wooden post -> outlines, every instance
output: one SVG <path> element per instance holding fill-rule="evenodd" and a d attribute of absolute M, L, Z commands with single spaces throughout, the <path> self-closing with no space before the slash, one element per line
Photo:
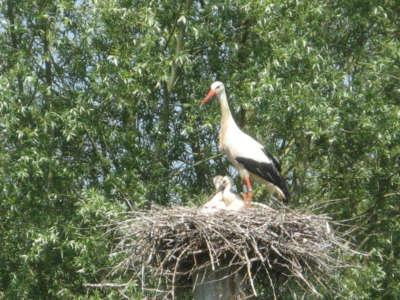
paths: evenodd
<path fill-rule="evenodd" d="M 228 268 L 221 270 L 217 270 L 213 271 L 210 267 L 204 271 L 199 272 L 194 276 L 193 280 L 196 285 L 194 291 L 194 300 L 233 300 L 240 299 L 240 284 L 241 282 L 239 273 L 232 274 L 232 269 Z"/>

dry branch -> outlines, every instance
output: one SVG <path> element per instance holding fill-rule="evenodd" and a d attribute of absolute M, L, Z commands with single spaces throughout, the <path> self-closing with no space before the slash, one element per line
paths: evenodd
<path fill-rule="evenodd" d="M 212 215 L 199 212 L 198 208 L 176 207 L 169 208 L 154 207 L 146 211 L 137 211 L 121 216 L 122 220 L 116 221 L 111 225 L 111 231 L 119 238 L 113 254 L 121 258 L 120 263 L 113 268 L 114 272 L 132 274 L 132 279 L 140 280 L 143 291 L 153 291 L 152 295 L 170 297 L 174 297 L 177 287 L 193 287 L 201 281 L 201 272 L 211 269 L 216 270 L 227 269 L 233 276 L 237 273 L 243 274 L 243 294 L 255 295 L 257 286 L 267 288 L 275 293 L 278 287 L 288 281 L 295 281 L 305 289 L 318 294 L 315 286 L 325 282 L 340 267 L 345 266 L 340 258 L 340 253 L 351 251 L 343 239 L 334 234 L 329 223 L 329 218 L 324 215 L 302 214 L 286 208 L 276 209 L 262 205 L 238 212 L 222 211 Z"/>

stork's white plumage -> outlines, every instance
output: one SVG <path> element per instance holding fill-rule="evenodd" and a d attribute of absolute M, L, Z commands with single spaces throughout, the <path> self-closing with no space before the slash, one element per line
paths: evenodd
<path fill-rule="evenodd" d="M 213 178 L 213 182 L 216 189 L 216 193 L 204 204 L 201 210 L 204 213 L 214 213 L 220 210 L 225 210 L 238 211 L 245 207 L 243 200 L 240 196 L 232 192 L 232 181 L 230 177 L 226 176 L 217 176 Z"/>
<path fill-rule="evenodd" d="M 207 103 L 215 96 L 218 98 L 221 109 L 221 126 L 219 136 L 219 149 L 227 155 L 228 159 L 237 169 L 247 189 L 244 199 L 248 207 L 252 199 L 252 186 L 248 175 L 252 174 L 266 183 L 270 191 L 276 193 L 281 200 L 288 201 L 289 195 L 285 181 L 280 174 L 280 167 L 278 161 L 264 149 L 262 145 L 254 139 L 242 131 L 239 128 L 234 120 L 230 111 L 224 85 L 222 82 L 217 81 L 212 84 L 206 97 L 200 102 L 203 104 Z"/>
<path fill-rule="evenodd" d="M 202 212 L 207 213 L 213 213 L 226 208 L 226 204 L 223 200 L 223 194 L 224 186 L 223 177 L 221 176 L 217 176 L 213 178 L 213 181 L 216 191 L 208 200 L 203 206 L 201 210 Z"/>
<path fill-rule="evenodd" d="M 229 176 L 225 176 L 221 178 L 221 188 L 223 188 L 222 195 L 222 201 L 225 203 L 226 207 L 225 209 L 228 210 L 238 211 L 245 207 L 245 204 L 242 198 L 237 194 L 233 192 L 232 191 L 232 180 Z"/>

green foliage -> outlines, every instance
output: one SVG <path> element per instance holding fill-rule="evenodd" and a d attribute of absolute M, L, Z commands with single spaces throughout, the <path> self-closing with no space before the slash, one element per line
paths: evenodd
<path fill-rule="evenodd" d="M 327 296 L 349 298 L 397 298 L 400 293 L 400 223 L 398 202 L 400 182 L 400 88 L 399 4 L 395 0 L 377 1 L 174 1 L 79 1 L 67 0 L 45 1 L 5 1 L 0 2 L 0 245 L 0 297 L 15 298 L 113 297 L 110 291 L 96 292 L 85 288 L 83 284 L 101 281 L 113 259 L 108 256 L 110 241 L 100 226 L 116 213 L 151 203 L 198 203 L 210 190 L 212 176 L 227 172 L 228 163 L 217 153 L 217 129 L 219 113 L 216 103 L 200 108 L 198 102 L 214 79 L 225 81 L 236 118 L 243 128 L 265 144 L 280 158 L 293 195 L 292 207 L 320 206 L 337 220 L 349 219 L 361 229 L 352 234 L 352 243 L 370 256 L 360 258 L 361 267 L 338 274 L 343 285 L 336 291 L 322 290 Z M 262 186 L 256 185 L 258 196 L 263 193 Z"/>

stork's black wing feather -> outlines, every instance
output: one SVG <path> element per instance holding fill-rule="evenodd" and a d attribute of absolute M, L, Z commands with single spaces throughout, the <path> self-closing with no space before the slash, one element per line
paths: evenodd
<path fill-rule="evenodd" d="M 281 189 L 284 194 L 287 202 L 289 198 L 289 194 L 285 180 L 282 178 L 274 161 L 271 163 L 261 163 L 257 161 L 248 158 L 242 157 L 237 157 L 236 160 L 240 163 L 250 172 L 277 186 L 277 187 Z"/>
<path fill-rule="evenodd" d="M 263 150 L 266 155 L 270 158 L 271 158 L 275 166 L 280 173 L 281 171 L 281 167 L 280 163 L 276 157 L 274 157 L 264 146 Z"/>

